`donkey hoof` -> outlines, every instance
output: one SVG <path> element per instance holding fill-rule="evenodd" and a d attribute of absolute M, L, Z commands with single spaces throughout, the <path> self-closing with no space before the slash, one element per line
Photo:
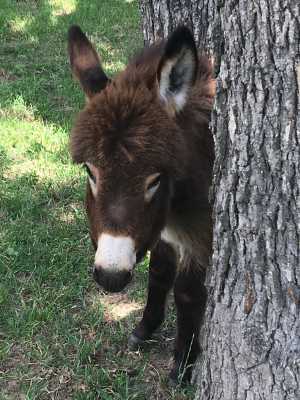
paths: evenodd
<path fill-rule="evenodd" d="M 144 341 L 144 340 L 141 339 L 134 334 L 133 333 L 129 336 L 128 343 L 128 347 L 130 351 L 136 351 L 143 345 Z"/>

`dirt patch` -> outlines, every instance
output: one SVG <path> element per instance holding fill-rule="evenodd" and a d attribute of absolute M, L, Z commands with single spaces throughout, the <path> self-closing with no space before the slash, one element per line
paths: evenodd
<path fill-rule="evenodd" d="M 9 373 L 14 370 L 16 366 L 23 364 L 26 362 L 26 358 L 23 351 L 22 347 L 17 345 L 15 345 L 11 347 L 9 356 L 1 366 L 1 371 L 2 377 L 5 373 Z"/>
<path fill-rule="evenodd" d="M 142 309 L 143 305 L 139 303 L 129 299 L 127 293 L 123 293 L 121 294 L 115 294 L 111 295 L 109 294 L 101 296 L 101 303 L 105 309 L 104 316 L 106 321 L 111 321 L 113 320 L 117 321 L 123 319 L 131 314 L 132 312 L 137 311 Z"/>
<path fill-rule="evenodd" d="M 21 346 L 14 345 L 10 350 L 10 356 L 1 364 L 0 371 L 0 391 L 1 395 L 6 396 L 5 399 L 23 400 L 26 397 L 21 393 L 20 385 L 20 381 L 14 372 L 19 365 L 23 365 L 27 362 L 22 350 Z"/>

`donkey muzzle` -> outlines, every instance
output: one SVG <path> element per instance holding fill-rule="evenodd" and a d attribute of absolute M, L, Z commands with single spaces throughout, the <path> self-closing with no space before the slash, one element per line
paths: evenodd
<path fill-rule="evenodd" d="M 132 277 L 132 272 L 127 270 L 112 272 L 114 271 L 108 271 L 98 266 L 94 268 L 94 273 L 93 273 L 95 281 L 107 291 L 112 292 L 119 292 L 131 281 Z"/>
<path fill-rule="evenodd" d="M 117 292 L 123 289 L 132 279 L 132 272 L 136 263 L 136 257 L 135 244 L 132 238 L 128 236 L 114 236 L 108 233 L 102 233 L 98 239 L 97 250 L 95 255 L 94 270 L 94 277 L 97 283 L 99 283 L 106 290 L 112 292 Z"/>

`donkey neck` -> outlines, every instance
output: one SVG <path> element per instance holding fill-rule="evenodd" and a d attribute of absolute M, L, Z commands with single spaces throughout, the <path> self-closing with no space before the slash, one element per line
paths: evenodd
<path fill-rule="evenodd" d="M 186 268 L 190 259 L 193 258 L 204 268 L 208 265 L 211 252 L 212 233 L 211 206 L 208 199 L 208 190 L 201 191 L 201 181 L 197 183 L 194 178 L 190 177 L 174 183 L 174 193 L 171 204 L 165 227 L 162 232 L 161 238 L 172 246 L 177 254 L 181 268 Z"/>

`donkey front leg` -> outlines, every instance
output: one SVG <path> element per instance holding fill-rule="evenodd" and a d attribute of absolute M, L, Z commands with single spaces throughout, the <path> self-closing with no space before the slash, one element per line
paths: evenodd
<path fill-rule="evenodd" d="M 149 268 L 148 299 L 141 322 L 137 326 L 129 337 L 128 345 L 130 350 L 136 350 L 145 340 L 150 339 L 152 334 L 160 325 L 164 321 L 165 306 L 167 295 L 173 285 L 176 273 L 176 256 L 174 251 L 170 245 L 160 240 L 151 253 Z"/>
<path fill-rule="evenodd" d="M 206 289 L 204 285 L 205 274 L 199 265 L 195 265 L 191 264 L 186 270 L 179 273 L 176 278 L 174 289 L 175 300 L 177 312 L 177 334 L 175 343 L 174 366 L 170 374 L 171 385 L 176 385 L 182 383 L 189 382 L 191 378 L 192 368 L 200 351 L 199 340 L 199 331 L 205 309 L 206 299 Z"/>

